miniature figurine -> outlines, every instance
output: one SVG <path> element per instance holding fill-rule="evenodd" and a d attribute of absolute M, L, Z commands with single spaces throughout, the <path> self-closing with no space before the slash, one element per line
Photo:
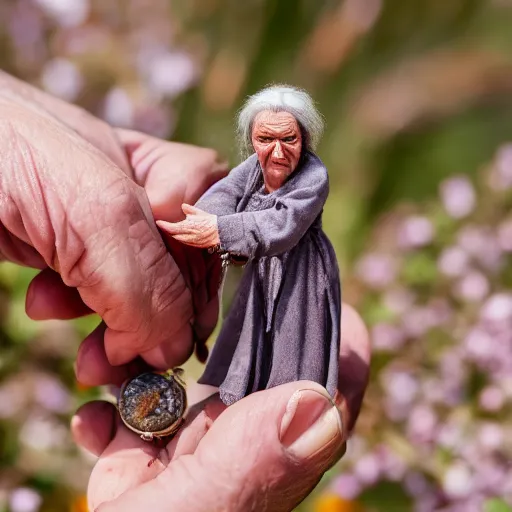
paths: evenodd
<path fill-rule="evenodd" d="M 338 265 L 333 247 L 322 229 L 321 218 L 329 188 L 327 169 L 314 152 L 323 130 L 323 121 L 308 93 L 294 87 L 277 85 L 266 88 L 249 98 L 239 114 L 238 127 L 243 149 L 253 153 L 222 180 L 213 185 L 194 206 L 183 204 L 185 220 L 176 223 L 158 222 L 160 228 L 182 243 L 199 248 L 218 251 L 226 262 L 242 261 L 247 264 L 235 299 L 214 346 L 200 383 L 216 386 L 224 403 L 229 405 L 251 393 L 292 381 L 305 379 L 319 382 L 334 397 L 337 389 L 340 334 L 341 290 Z"/>

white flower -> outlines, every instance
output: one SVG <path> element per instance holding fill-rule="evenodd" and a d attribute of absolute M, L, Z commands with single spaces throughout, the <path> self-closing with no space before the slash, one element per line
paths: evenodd
<path fill-rule="evenodd" d="M 88 17 L 90 10 L 89 0 L 35 0 L 45 12 L 56 20 L 61 26 L 68 27 L 76 26 L 82 24 Z"/>
<path fill-rule="evenodd" d="M 34 489 L 21 487 L 14 490 L 11 494 L 9 502 L 12 512 L 35 512 L 39 510 L 42 503 L 42 498 Z"/>
<path fill-rule="evenodd" d="M 473 481 L 472 475 L 468 467 L 460 462 L 451 466 L 446 472 L 443 479 L 443 487 L 447 495 L 453 498 L 463 498 L 469 495 L 472 491 Z"/>
<path fill-rule="evenodd" d="M 59 58 L 55 58 L 47 63 L 43 70 L 41 79 L 43 87 L 50 93 L 67 101 L 74 101 L 77 97 L 82 87 L 83 83 L 82 76 L 78 68 L 70 60 Z"/>

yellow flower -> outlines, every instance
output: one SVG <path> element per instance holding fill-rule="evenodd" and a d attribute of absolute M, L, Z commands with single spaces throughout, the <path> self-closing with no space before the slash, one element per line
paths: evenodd
<path fill-rule="evenodd" d="M 87 499 L 85 495 L 81 495 L 76 498 L 71 505 L 71 509 L 69 510 L 72 512 L 89 512 L 88 504 L 87 503 Z"/>
<path fill-rule="evenodd" d="M 358 502 L 350 500 L 346 500 L 334 494 L 324 494 L 317 499 L 314 505 L 314 512 L 364 512 L 363 508 Z"/>

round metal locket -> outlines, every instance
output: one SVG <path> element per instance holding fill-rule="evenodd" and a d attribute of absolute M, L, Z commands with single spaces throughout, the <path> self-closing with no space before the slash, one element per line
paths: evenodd
<path fill-rule="evenodd" d="M 157 438 L 171 435 L 177 431 L 181 424 L 187 407 L 187 402 L 184 382 L 180 379 L 183 371 L 178 368 L 164 373 L 150 372 L 142 374 L 125 382 L 121 388 L 118 404 L 118 408 L 121 418 L 127 427 L 140 435 L 143 440 L 150 441 Z"/>

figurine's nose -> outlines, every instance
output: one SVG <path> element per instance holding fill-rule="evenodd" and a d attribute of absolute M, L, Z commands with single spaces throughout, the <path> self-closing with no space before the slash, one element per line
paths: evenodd
<path fill-rule="evenodd" d="M 281 144 L 279 140 L 275 144 L 273 152 L 273 157 L 278 158 L 283 158 L 283 154 Z"/>

